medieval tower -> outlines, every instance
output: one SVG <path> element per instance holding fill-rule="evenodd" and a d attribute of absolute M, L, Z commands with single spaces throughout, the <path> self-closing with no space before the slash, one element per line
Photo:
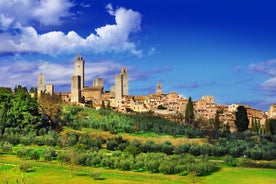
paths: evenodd
<path fill-rule="evenodd" d="M 74 103 L 79 103 L 81 98 L 81 77 L 79 76 L 74 75 L 73 77 L 72 75 L 71 82 L 71 102 Z"/>
<path fill-rule="evenodd" d="M 128 95 L 128 75 L 127 70 L 125 67 L 121 69 L 121 73 L 116 75 L 115 78 L 115 87 L 114 85 L 115 91 L 115 101 L 117 106 L 119 106 L 120 105 L 122 101 L 122 97 Z"/>
<path fill-rule="evenodd" d="M 41 73 L 38 77 L 38 87 L 37 92 L 38 90 L 38 95 L 39 97 L 41 93 L 45 91 L 45 76 L 42 74 Z"/>
<path fill-rule="evenodd" d="M 74 74 L 71 79 L 71 102 L 74 103 L 79 103 L 81 100 L 81 91 L 83 90 L 84 86 L 84 63 L 85 63 L 83 59 L 84 58 L 79 55 L 75 58 Z"/>
<path fill-rule="evenodd" d="M 160 94 L 164 93 L 162 91 L 162 84 L 159 82 L 158 81 L 156 88 L 156 94 L 160 95 Z"/>
<path fill-rule="evenodd" d="M 85 61 L 83 59 L 83 57 L 79 56 L 81 55 L 78 55 L 75 60 L 75 63 L 74 76 L 80 76 L 80 83 L 81 91 L 84 87 L 84 65 Z"/>

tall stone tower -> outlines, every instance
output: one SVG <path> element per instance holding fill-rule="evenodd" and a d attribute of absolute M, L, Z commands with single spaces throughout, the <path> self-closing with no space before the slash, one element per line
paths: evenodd
<path fill-rule="evenodd" d="M 83 59 L 83 57 L 79 56 L 81 55 L 78 55 L 75 60 L 75 67 L 74 76 L 80 76 L 80 83 L 81 91 L 84 87 L 84 67 L 85 61 Z"/>
<path fill-rule="evenodd" d="M 160 94 L 159 95 L 163 93 L 162 90 L 162 84 L 159 82 L 158 81 L 156 88 L 156 94 Z"/>
<path fill-rule="evenodd" d="M 41 93 L 45 91 L 45 76 L 42 74 L 41 73 L 38 77 L 38 91 L 37 89 L 38 93 L 38 95 L 39 97 Z"/>
<path fill-rule="evenodd" d="M 126 68 L 122 68 L 120 74 L 115 75 L 115 97 L 116 105 L 119 106 L 120 106 L 120 105 L 122 101 L 122 97 L 128 95 L 128 75 L 127 70 Z"/>
<path fill-rule="evenodd" d="M 81 77 L 79 76 L 72 76 L 71 83 L 71 103 L 79 103 L 81 98 Z"/>
<path fill-rule="evenodd" d="M 122 94 L 123 96 L 128 95 L 128 78 L 127 67 L 126 69 L 125 67 L 121 69 L 122 86 Z"/>

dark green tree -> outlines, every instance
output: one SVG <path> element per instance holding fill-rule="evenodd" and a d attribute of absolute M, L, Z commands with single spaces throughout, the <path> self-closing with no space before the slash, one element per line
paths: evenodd
<path fill-rule="evenodd" d="M 268 122 L 270 127 L 270 131 L 272 135 L 275 135 L 276 133 L 276 119 L 269 119 Z"/>
<path fill-rule="evenodd" d="M 217 110 L 216 113 L 214 123 L 214 128 L 215 130 L 219 130 L 220 129 L 220 125 L 219 114 L 219 110 Z"/>
<path fill-rule="evenodd" d="M 265 126 L 265 133 L 266 135 L 270 135 L 271 133 L 270 122 L 267 120 L 266 119 Z"/>
<path fill-rule="evenodd" d="M 246 131 L 248 129 L 249 121 L 247 114 L 247 111 L 245 107 L 243 106 L 238 106 L 237 111 L 235 114 L 236 116 L 235 124 L 237 128 L 238 131 L 241 132 Z"/>
<path fill-rule="evenodd" d="M 192 124 L 193 123 L 195 118 L 194 114 L 194 110 L 193 103 L 191 97 L 189 97 L 188 102 L 186 107 L 185 116 L 185 122 L 189 124 Z"/>

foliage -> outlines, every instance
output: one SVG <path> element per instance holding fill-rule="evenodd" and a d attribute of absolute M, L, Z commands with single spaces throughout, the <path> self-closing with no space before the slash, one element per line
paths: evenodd
<path fill-rule="evenodd" d="M 185 116 L 185 122 L 189 124 L 192 124 L 194 121 L 195 116 L 194 115 L 194 110 L 193 103 L 191 97 L 189 97 L 188 102 L 186 107 Z"/>
<path fill-rule="evenodd" d="M 36 101 L 36 98 L 32 98 L 29 94 L 26 88 L 19 85 L 20 86 L 16 86 L 13 93 L 9 91 L 8 92 L 4 90 L 0 90 L 0 124 L 1 134 L 5 134 L 6 129 L 8 128 L 12 128 L 17 131 L 16 132 L 20 133 L 27 132 L 31 131 L 35 129 L 39 121 L 40 115 L 38 109 L 38 105 Z"/>
<path fill-rule="evenodd" d="M 5 141 L 5 142 L 1 144 L 2 152 L 5 153 L 11 153 L 12 151 L 12 144 L 10 144 L 10 143 Z"/>
<path fill-rule="evenodd" d="M 238 106 L 237 111 L 235 114 L 236 116 L 235 124 L 237 128 L 238 131 L 241 132 L 242 132 L 248 129 L 249 122 L 246 109 L 244 106 Z"/>
<path fill-rule="evenodd" d="M 236 167 L 237 166 L 237 162 L 236 158 L 231 157 L 233 156 L 226 155 L 224 159 L 225 164 L 227 164 L 229 166 Z"/>
<path fill-rule="evenodd" d="M 271 134 L 276 135 L 276 119 L 269 119 L 268 121 L 268 125 L 270 128 L 270 130 Z"/>
<path fill-rule="evenodd" d="M 46 128 L 48 132 L 49 129 L 60 130 L 61 128 L 61 97 L 58 95 L 53 95 L 46 93 L 41 93 L 39 98 L 38 99 L 40 110 L 43 116 L 41 121 L 40 122 L 39 128 Z"/>
<path fill-rule="evenodd" d="M 28 162 L 21 162 L 19 165 L 19 170 L 23 172 L 28 172 L 32 171 L 31 166 Z"/>
<path fill-rule="evenodd" d="M 101 172 L 91 171 L 89 172 L 89 176 L 93 178 L 95 180 L 101 180 L 103 179 L 99 176 L 101 176 Z"/>
<path fill-rule="evenodd" d="M 160 105 L 156 108 L 159 110 L 166 110 L 167 108 L 162 105 Z"/>

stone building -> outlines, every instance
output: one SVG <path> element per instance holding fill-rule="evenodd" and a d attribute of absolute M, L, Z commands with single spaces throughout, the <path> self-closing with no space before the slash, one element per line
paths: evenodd
<path fill-rule="evenodd" d="M 273 119 L 275 119 L 276 117 L 276 104 L 272 104 L 274 105 L 271 105 L 269 110 L 268 113 L 268 118 Z"/>
<path fill-rule="evenodd" d="M 203 96 L 201 99 L 195 102 L 194 110 L 195 110 L 196 119 L 204 119 L 202 120 L 214 119 L 216 114 L 216 112 L 218 109 L 217 105 L 216 105 L 214 100 L 214 96 Z"/>
<path fill-rule="evenodd" d="M 52 84 L 46 84 L 46 93 L 52 95 L 54 94 L 54 85 Z"/>

